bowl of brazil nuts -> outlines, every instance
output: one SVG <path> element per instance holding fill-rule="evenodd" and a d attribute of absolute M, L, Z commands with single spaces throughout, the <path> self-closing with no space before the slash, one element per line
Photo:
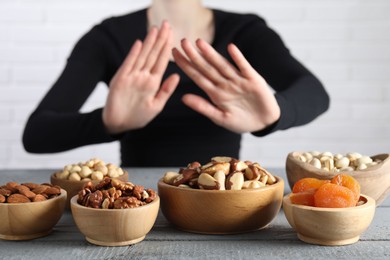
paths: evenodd
<path fill-rule="evenodd" d="M 371 197 L 376 201 L 376 205 L 381 204 L 386 197 L 390 190 L 390 159 L 389 154 L 380 154 L 372 156 L 363 155 L 359 153 L 354 152 L 343 154 L 337 153 L 312 151 L 308 152 L 300 152 L 296 151 L 288 154 L 286 161 L 286 170 L 288 182 L 291 189 L 298 180 L 305 178 L 331 179 L 338 174 L 344 173 L 353 176 L 360 184 L 362 193 Z"/>
<path fill-rule="evenodd" d="M 77 194 L 83 187 L 86 183 L 91 182 L 95 184 L 101 181 L 104 177 L 117 178 L 123 181 L 128 181 L 128 172 L 112 163 L 106 163 L 102 160 L 97 158 L 93 158 L 88 161 L 65 165 L 62 170 L 57 171 L 50 176 L 50 180 L 53 185 L 57 185 L 66 190 L 68 195 L 67 197 L 66 208 L 70 210 L 70 199 Z"/>
<path fill-rule="evenodd" d="M 45 236 L 51 233 L 54 227 L 60 219 L 64 211 L 66 199 L 66 191 L 57 186 L 45 183 L 39 184 L 30 182 L 26 183 L 9 182 L 0 186 L 0 239 L 9 240 L 30 240 Z"/>
<path fill-rule="evenodd" d="M 103 246 L 124 246 L 134 244 L 142 241 L 153 226 L 157 217 L 159 209 L 159 197 L 155 191 L 151 189 L 146 189 L 142 186 L 112 178 L 106 177 L 96 185 L 89 181 L 80 192 L 71 199 L 71 210 L 73 218 L 79 230 L 85 237 L 87 241 L 93 244 Z"/>
<path fill-rule="evenodd" d="M 259 164 L 223 156 L 212 157 L 210 162 L 202 165 L 198 162 L 189 163 L 186 168 L 182 168 L 177 172 L 166 172 L 158 183 L 158 191 L 161 201 L 161 210 L 167 220 L 180 230 L 196 233 L 211 234 L 227 234 L 242 233 L 262 229 L 273 221 L 281 207 L 284 189 L 284 183 L 282 178 L 273 175 Z"/>

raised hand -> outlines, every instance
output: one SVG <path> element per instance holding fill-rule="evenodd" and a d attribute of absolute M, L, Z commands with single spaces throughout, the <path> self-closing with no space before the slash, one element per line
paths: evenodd
<path fill-rule="evenodd" d="M 179 76 L 175 74 L 171 75 L 161 84 L 163 75 L 165 71 L 170 58 L 172 45 L 172 30 L 167 22 L 164 21 L 160 29 L 153 27 L 149 32 L 144 41 L 137 40 L 133 45 L 129 53 L 120 67 L 110 82 L 109 92 L 103 112 L 103 121 L 108 131 L 112 134 L 120 133 L 125 131 L 144 127 L 146 125 L 162 111 L 167 101 L 175 89 L 179 81 Z"/>
<path fill-rule="evenodd" d="M 186 94 L 183 98 L 183 102 L 192 109 L 206 116 L 216 124 L 237 133 L 251 132 L 261 130 L 272 124 L 278 120 L 280 116 L 280 109 L 275 98 L 273 93 L 262 76 L 251 66 L 237 47 L 233 44 L 228 45 L 228 52 L 237 67 L 233 66 L 210 45 L 206 42 L 202 40 L 197 40 L 196 43 L 197 50 L 188 40 L 182 39 L 181 46 L 185 54 L 184 56 L 178 49 L 173 49 L 172 54 L 177 64 L 209 97 L 211 102 L 199 96 L 192 94 Z"/>

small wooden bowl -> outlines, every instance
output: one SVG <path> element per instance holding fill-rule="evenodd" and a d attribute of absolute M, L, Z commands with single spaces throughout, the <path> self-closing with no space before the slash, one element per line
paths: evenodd
<path fill-rule="evenodd" d="M 45 236 L 49 234 L 60 219 L 64 211 L 67 194 L 65 190 L 61 189 L 61 194 L 54 198 L 49 199 L 45 201 L 24 203 L 0 203 L 0 239 L 9 240 L 29 240 Z"/>
<path fill-rule="evenodd" d="M 70 210 L 70 201 L 73 196 L 77 195 L 79 191 L 83 189 L 84 185 L 88 182 L 84 181 L 75 181 L 64 179 L 60 179 L 55 176 L 56 173 L 53 173 L 50 177 L 50 181 L 52 185 L 57 185 L 66 190 L 68 195 L 67 197 L 66 204 L 66 209 Z M 128 181 L 128 172 L 124 170 L 124 174 L 116 178 L 126 182 Z M 101 181 L 95 180 L 91 182 L 95 185 Z"/>
<path fill-rule="evenodd" d="M 281 207 L 284 189 L 284 183 L 282 178 L 275 176 L 277 180 L 275 184 L 261 188 L 254 189 L 234 190 L 205 190 L 181 188 L 164 183 L 161 178 L 158 183 L 158 192 L 161 199 L 161 209 L 166 219 L 179 229 L 190 232 L 208 234 L 230 234 L 254 231 L 265 227 L 275 218 Z"/>
<path fill-rule="evenodd" d="M 87 241 L 93 244 L 103 246 L 124 246 L 134 244 L 142 241 L 152 228 L 156 220 L 159 210 L 160 200 L 158 195 L 155 200 L 146 205 L 134 208 L 122 209 L 96 209 L 83 206 L 77 203 L 77 196 L 74 196 L 71 200 L 71 209 L 74 220 L 79 230 L 85 237 Z"/>
<path fill-rule="evenodd" d="M 308 163 L 300 161 L 297 157 L 302 152 L 292 152 L 288 154 L 286 161 L 286 173 L 291 190 L 297 180 L 308 177 L 323 179 L 331 179 L 338 174 L 343 173 L 351 175 L 360 183 L 361 189 L 361 193 L 370 196 L 376 201 L 376 205 L 380 205 L 386 197 L 390 191 L 390 154 L 380 154 L 370 157 L 374 159 L 379 159 L 382 161 L 379 165 L 372 166 L 365 170 L 340 172 L 329 172 L 325 170 L 316 168 Z"/>
<path fill-rule="evenodd" d="M 362 194 L 360 200 L 364 202 L 364 204 L 355 207 L 343 208 L 323 208 L 292 204 L 289 197 L 291 193 L 283 198 L 283 209 L 286 217 L 290 225 L 297 231 L 299 239 L 307 243 L 320 245 L 335 246 L 351 244 L 356 242 L 359 240 L 360 236 L 369 226 L 373 219 L 375 212 L 375 202 L 373 198 Z"/>

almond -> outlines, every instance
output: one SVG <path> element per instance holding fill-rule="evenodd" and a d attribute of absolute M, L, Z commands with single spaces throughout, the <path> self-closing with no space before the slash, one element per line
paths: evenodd
<path fill-rule="evenodd" d="M 43 195 L 41 194 L 38 194 L 31 200 L 34 202 L 44 201 L 48 199 Z"/>
<path fill-rule="evenodd" d="M 10 203 L 24 203 L 31 202 L 30 199 L 25 196 L 21 194 L 16 193 L 11 195 L 7 198 L 7 202 Z"/>

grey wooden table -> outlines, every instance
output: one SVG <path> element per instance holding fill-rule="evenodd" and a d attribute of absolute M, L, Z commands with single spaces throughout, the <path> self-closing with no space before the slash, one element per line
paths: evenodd
<path fill-rule="evenodd" d="M 0 259 L 155 259 L 300 259 L 390 259 L 390 198 L 387 198 L 377 209 L 372 223 L 357 243 L 351 245 L 330 247 L 312 245 L 301 242 L 294 231 L 289 225 L 282 210 L 269 226 L 259 231 L 249 233 L 232 235 L 200 235 L 180 231 L 171 226 L 160 212 L 154 227 L 142 242 L 131 246 L 115 247 L 103 247 L 90 244 L 86 241 L 75 225 L 70 211 L 66 211 L 54 229 L 52 233 L 45 237 L 27 241 L 10 241 L 0 240 Z M 51 170 L 0 170 L 0 184 L 12 181 L 41 183 L 50 181 Z M 172 168 L 128 168 L 130 182 L 157 190 L 157 180 L 162 177 L 166 170 L 178 170 L 177 166 Z M 283 169 L 269 169 L 275 174 L 285 179 L 285 193 L 291 192 L 287 182 L 285 173 Z"/>

